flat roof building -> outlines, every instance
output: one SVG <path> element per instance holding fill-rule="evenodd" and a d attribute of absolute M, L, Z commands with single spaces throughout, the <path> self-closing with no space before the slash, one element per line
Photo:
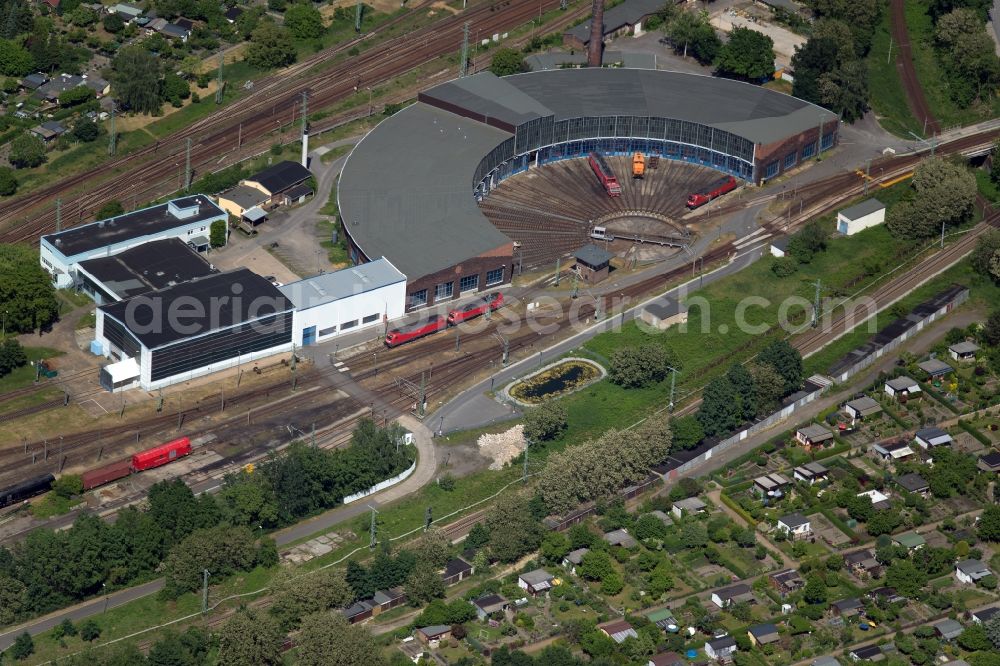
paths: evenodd
<path fill-rule="evenodd" d="M 271 199 L 308 180 L 312 174 L 307 168 L 296 162 L 285 160 L 272 165 L 242 181 L 241 184 L 259 190 Z"/>
<path fill-rule="evenodd" d="M 140 386 L 146 390 L 153 390 L 292 349 L 294 305 L 267 280 L 244 268 L 229 272 L 211 275 L 125 300 L 98 307 L 95 338 L 103 355 L 117 362 L 133 361 L 138 373 L 125 384 L 121 377 L 112 382 L 112 372 L 106 368 L 101 372 L 101 383 L 108 391 Z"/>
<path fill-rule="evenodd" d="M 207 236 L 212 223 L 217 220 L 228 221 L 228 215 L 205 195 L 197 194 L 76 227 L 40 237 L 40 260 L 42 265 L 52 276 L 57 288 L 68 288 L 79 284 L 78 266 L 80 262 L 97 257 L 107 257 L 147 242 L 175 237 L 186 242 L 195 238 Z"/>
<path fill-rule="evenodd" d="M 80 262 L 77 268 L 81 289 L 92 297 L 98 305 L 119 301 L 210 275 L 217 272 L 192 246 L 177 238 L 169 238 L 140 245 L 108 257 L 97 257 Z"/>

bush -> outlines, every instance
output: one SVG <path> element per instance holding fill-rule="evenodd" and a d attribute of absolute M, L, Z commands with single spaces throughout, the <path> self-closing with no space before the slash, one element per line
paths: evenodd
<path fill-rule="evenodd" d="M 455 488 L 456 482 L 454 477 L 451 474 L 447 473 L 438 478 L 438 485 L 440 489 L 449 492 L 453 491 Z"/>
<path fill-rule="evenodd" d="M 556 439 L 567 429 L 567 411 L 563 406 L 557 403 L 547 403 L 526 412 L 524 423 L 524 436 L 533 442 L 537 442 Z"/>
<path fill-rule="evenodd" d="M 10 649 L 10 655 L 16 660 L 22 660 L 26 659 L 35 652 L 33 640 L 29 633 L 26 630 L 19 635 Z"/>
<path fill-rule="evenodd" d="M 663 380 L 671 368 L 679 369 L 679 363 L 672 351 L 662 345 L 652 344 L 647 344 L 634 347 L 628 347 L 616 350 L 612 355 L 609 376 L 612 382 L 624 388 L 635 388 L 644 387 Z"/>
<path fill-rule="evenodd" d="M 82 480 L 79 475 L 71 474 L 65 474 L 58 478 L 52 485 L 52 490 L 59 496 L 67 499 L 82 493 L 83 489 Z"/>
<path fill-rule="evenodd" d="M 85 641 L 90 642 L 97 640 L 100 636 L 102 632 L 100 627 L 94 619 L 86 619 L 81 625 L 79 630 L 81 639 Z"/>
<path fill-rule="evenodd" d="M 771 265 L 771 270 L 777 277 L 782 278 L 787 277 L 795 273 L 798 269 L 798 261 L 792 257 L 788 256 L 777 258 L 775 258 Z"/>

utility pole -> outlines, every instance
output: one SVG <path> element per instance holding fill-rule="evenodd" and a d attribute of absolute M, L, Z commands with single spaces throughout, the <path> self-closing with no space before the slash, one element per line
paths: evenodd
<path fill-rule="evenodd" d="M 455 347 L 455 351 L 458 352 L 460 351 L 460 332 L 458 328 L 456 326 Z"/>
<path fill-rule="evenodd" d="M 116 140 L 117 138 L 115 126 L 116 105 L 112 102 L 110 113 L 110 128 L 108 154 L 114 156 L 116 152 Z"/>
<path fill-rule="evenodd" d="M 890 37 L 890 42 L 888 51 L 887 62 L 888 65 L 891 61 L 891 56 L 893 43 L 893 39 L 891 35 Z"/>
<path fill-rule="evenodd" d="M 425 414 L 426 394 L 426 387 L 425 372 L 421 371 L 421 380 L 419 394 L 418 416 L 422 419 Z"/>
<path fill-rule="evenodd" d="M 554 286 L 559 286 L 560 282 L 560 265 L 561 257 L 557 257 L 556 264 L 555 275 L 555 279 Z"/>
<path fill-rule="evenodd" d="M 867 195 L 868 193 L 870 179 L 870 175 L 871 159 L 868 159 L 866 163 L 866 167 L 864 183 L 864 194 Z"/>
<path fill-rule="evenodd" d="M 316 425 L 313 421 L 311 431 L 311 440 L 312 448 L 317 448 L 316 439 Z"/>
<path fill-rule="evenodd" d="M 359 33 L 361 32 L 362 10 L 362 0 L 357 0 L 356 7 L 355 30 Z"/>
<path fill-rule="evenodd" d="M 814 303 L 814 308 L 812 322 L 812 326 L 813 328 L 817 327 L 819 321 L 820 307 L 820 302 L 821 280 L 819 278 L 814 284 L 815 288 Z"/>
<path fill-rule="evenodd" d="M 224 89 L 223 77 L 224 57 L 220 52 L 219 59 L 219 64 L 217 78 L 217 88 L 215 96 L 215 101 L 217 105 L 222 103 L 223 99 Z"/>
<path fill-rule="evenodd" d="M 578 296 L 578 280 L 579 276 L 577 272 L 573 270 L 573 276 L 572 293 L 571 297 L 575 300 Z"/>
<path fill-rule="evenodd" d="M 528 473 L 528 451 L 531 443 L 531 439 L 525 438 L 525 446 L 523 458 L 523 463 L 522 482 L 526 484 Z"/>
<path fill-rule="evenodd" d="M 463 38 L 461 50 L 461 56 L 459 77 L 465 77 L 468 72 L 468 43 L 470 22 L 466 21 L 463 26 Z"/>
<path fill-rule="evenodd" d="M 372 505 L 368 505 L 371 510 L 370 525 L 370 537 L 369 548 L 374 549 L 377 543 L 376 532 L 377 534 L 377 510 Z"/>
<path fill-rule="evenodd" d="M 428 506 L 425 511 L 424 526 L 425 533 L 430 527 L 433 521 L 432 507 Z"/>
<path fill-rule="evenodd" d="M 670 398 L 668 408 L 670 412 L 674 412 L 675 402 L 675 386 L 677 370 L 671 366 L 669 369 L 672 372 L 671 377 Z"/>
<path fill-rule="evenodd" d="M 56 199 L 55 213 L 56 231 L 57 233 L 61 231 L 61 197 Z"/>
<path fill-rule="evenodd" d="M 203 614 L 207 612 L 208 598 L 208 580 L 210 573 L 206 568 L 203 572 L 203 584 L 202 607 L 202 612 Z"/>
<path fill-rule="evenodd" d="M 945 224 L 944 220 L 942 220 L 941 231 L 940 246 L 943 250 L 944 247 L 945 229 Z"/>
<path fill-rule="evenodd" d="M 186 148 L 185 176 L 184 187 L 185 192 L 190 191 L 192 173 L 191 170 L 191 138 L 187 138 Z"/>

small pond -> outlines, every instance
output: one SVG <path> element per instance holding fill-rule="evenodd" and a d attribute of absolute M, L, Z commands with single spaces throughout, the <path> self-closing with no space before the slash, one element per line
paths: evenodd
<path fill-rule="evenodd" d="M 522 405 L 536 405 L 551 399 L 574 392 L 605 376 L 605 370 L 595 362 L 579 358 L 569 358 L 543 368 L 508 386 L 505 392 L 510 399 Z"/>

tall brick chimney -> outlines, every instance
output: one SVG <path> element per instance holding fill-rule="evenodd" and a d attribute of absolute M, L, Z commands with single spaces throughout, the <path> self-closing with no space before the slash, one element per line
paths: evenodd
<path fill-rule="evenodd" d="M 593 0 L 590 40 L 588 46 L 588 55 L 587 59 L 588 67 L 601 67 L 602 63 L 603 47 L 603 35 L 604 23 L 603 19 L 604 11 L 604 0 Z"/>

